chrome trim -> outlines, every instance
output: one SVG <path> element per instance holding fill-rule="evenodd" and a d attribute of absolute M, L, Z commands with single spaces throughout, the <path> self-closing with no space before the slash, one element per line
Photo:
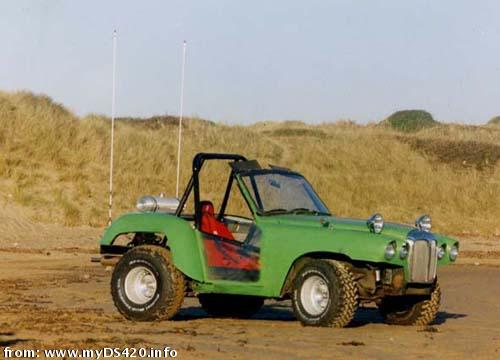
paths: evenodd
<path fill-rule="evenodd" d="M 459 253 L 459 248 L 457 244 L 456 244 L 452 246 L 449 253 L 449 257 L 451 261 L 456 261 L 457 258 Z"/>
<path fill-rule="evenodd" d="M 371 216 L 366 222 L 367 226 L 372 233 L 379 234 L 381 233 L 384 227 L 384 219 L 382 215 L 383 214 L 377 213 Z"/>
<path fill-rule="evenodd" d="M 408 234 L 407 236 L 408 240 L 414 240 L 412 241 L 419 240 L 436 241 L 434 235 L 430 232 L 423 231 L 418 229 L 412 229 Z"/>
<path fill-rule="evenodd" d="M 180 201 L 176 198 L 169 198 L 162 196 L 156 196 L 148 195 L 142 197 L 138 199 L 136 206 L 137 209 L 142 212 L 156 212 L 175 213 L 179 205 Z"/>
<path fill-rule="evenodd" d="M 409 276 L 409 283 L 433 283 L 436 277 L 437 265 L 437 252 L 438 248 L 435 240 L 423 239 L 408 239 L 407 241 L 409 245 L 408 266 Z"/>
<path fill-rule="evenodd" d="M 420 230 L 426 232 L 430 232 L 432 227 L 432 220 L 430 216 L 428 215 L 423 215 L 416 219 L 415 223 L 415 227 Z"/>

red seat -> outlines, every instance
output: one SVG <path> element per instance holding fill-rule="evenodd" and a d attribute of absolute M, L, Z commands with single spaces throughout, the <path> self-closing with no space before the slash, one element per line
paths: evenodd
<path fill-rule="evenodd" d="M 222 237 L 227 239 L 234 240 L 234 238 L 232 234 L 224 224 L 215 218 L 214 209 L 212 202 L 208 201 L 201 201 L 201 228 L 200 226 L 201 231 L 207 233 Z"/>

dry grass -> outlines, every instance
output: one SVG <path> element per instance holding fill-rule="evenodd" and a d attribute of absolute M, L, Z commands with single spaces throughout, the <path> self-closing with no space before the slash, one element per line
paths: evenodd
<path fill-rule="evenodd" d="M 423 212 L 432 214 L 438 231 L 453 233 L 472 233 L 484 236 L 500 233 L 500 163 L 497 159 L 500 140 L 500 128 L 442 125 L 410 135 L 402 135 L 384 127 L 357 125 L 349 121 L 312 126 L 299 122 L 265 122 L 247 126 L 229 126 L 190 118 L 186 123 L 182 159 L 182 184 L 186 183 L 190 174 L 192 156 L 198 152 L 237 152 L 265 163 L 279 164 L 303 172 L 336 215 L 366 217 L 376 211 L 382 212 L 388 220 L 409 222 Z M 46 97 L 23 93 L 0 93 L 0 196 L 29 208 L 38 220 L 76 225 L 103 226 L 106 222 L 109 143 L 109 119 L 94 114 L 80 119 Z M 164 192 L 170 195 L 175 194 L 175 178 L 177 129 L 174 118 L 158 117 L 147 123 L 127 118 L 117 123 L 116 142 L 116 214 L 133 209 L 137 197 L 143 194 Z M 225 165 L 212 165 L 204 170 L 203 198 L 217 198 L 225 185 L 219 173 L 229 171 Z"/>
<path fill-rule="evenodd" d="M 485 142 L 468 140 L 468 141 L 457 140 L 410 137 L 399 137 L 402 142 L 410 144 L 413 150 L 423 153 L 435 158 L 440 162 L 452 164 L 456 166 L 469 167 L 474 167 L 479 170 L 483 170 L 487 168 L 493 169 L 500 158 L 500 145 Z"/>

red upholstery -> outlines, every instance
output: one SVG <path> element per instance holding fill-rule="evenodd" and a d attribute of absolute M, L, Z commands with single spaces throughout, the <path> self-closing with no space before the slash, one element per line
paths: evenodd
<path fill-rule="evenodd" d="M 234 240 L 234 238 L 232 234 L 222 222 L 218 221 L 215 217 L 214 212 L 214 208 L 213 204 L 209 201 L 201 201 L 201 231 L 207 233 L 223 237 L 227 239 Z"/>

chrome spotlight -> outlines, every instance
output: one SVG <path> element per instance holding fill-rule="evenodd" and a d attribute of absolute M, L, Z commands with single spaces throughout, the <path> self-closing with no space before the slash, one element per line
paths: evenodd
<path fill-rule="evenodd" d="M 378 213 L 377 213 L 373 215 L 367 220 L 367 226 L 372 233 L 378 234 L 382 232 L 384 225 L 384 219 L 382 215 Z"/>

